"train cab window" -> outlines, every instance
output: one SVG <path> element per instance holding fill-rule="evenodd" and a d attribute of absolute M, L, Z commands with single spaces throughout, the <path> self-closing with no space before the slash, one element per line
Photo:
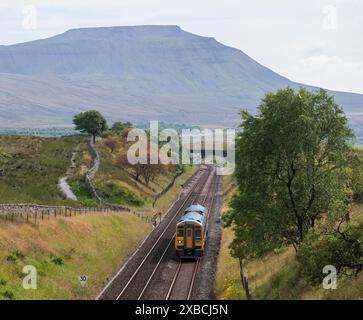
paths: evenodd
<path fill-rule="evenodd" d="M 183 237 L 184 235 L 184 230 L 182 229 L 178 229 L 177 234 L 178 237 Z"/>
<path fill-rule="evenodd" d="M 192 235 L 192 231 L 193 230 L 189 229 L 187 231 L 187 237 L 191 237 Z"/>
<path fill-rule="evenodd" d="M 200 229 L 196 229 L 195 232 L 195 239 L 197 240 L 201 240 L 201 230 Z"/>

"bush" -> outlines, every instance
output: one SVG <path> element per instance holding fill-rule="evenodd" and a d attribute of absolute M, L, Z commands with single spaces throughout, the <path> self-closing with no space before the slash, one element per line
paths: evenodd
<path fill-rule="evenodd" d="M 116 149 L 120 148 L 120 142 L 117 138 L 113 137 L 109 137 L 103 141 L 103 143 L 106 147 L 110 149 L 111 153 L 113 153 Z"/>
<path fill-rule="evenodd" d="M 60 266 L 64 264 L 63 259 L 60 257 L 53 256 L 51 259 L 52 263 L 54 263 L 56 265 Z"/>
<path fill-rule="evenodd" d="M 17 260 L 16 255 L 15 257 L 12 253 L 10 256 L 9 254 L 6 258 L 7 261 L 11 263 L 15 263 Z"/>
<path fill-rule="evenodd" d="M 13 292 L 6 290 L 6 291 L 1 293 L 1 295 L 10 300 L 13 300 L 15 297 Z"/>
<path fill-rule="evenodd" d="M 15 257 L 16 257 L 21 260 L 23 260 L 25 257 L 23 253 L 21 251 L 17 250 L 15 251 L 13 252 L 15 253 L 13 253 Z"/>
<path fill-rule="evenodd" d="M 329 235 L 320 233 L 316 230 L 310 232 L 297 253 L 297 259 L 299 263 L 302 274 L 306 276 L 310 281 L 312 285 L 320 285 L 326 275 L 323 272 L 323 268 L 328 265 L 336 266 L 338 274 L 344 273 L 347 275 L 358 274 L 362 267 L 362 252 L 363 248 L 360 240 L 352 240 L 363 236 L 363 230 L 362 226 L 357 226 L 351 228 L 348 240 L 338 233 L 330 234 Z"/>

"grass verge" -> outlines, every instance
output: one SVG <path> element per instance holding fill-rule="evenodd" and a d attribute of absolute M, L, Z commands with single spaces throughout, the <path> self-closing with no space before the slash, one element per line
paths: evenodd
<path fill-rule="evenodd" d="M 144 222 L 132 214 L 102 214 L 98 213 L 70 218 L 59 217 L 55 219 L 40 221 L 38 225 L 9 223 L 0 223 L 0 299 L 91 299 L 95 298 L 109 277 L 114 271 L 135 249 L 151 230 L 151 225 Z M 32 265 L 36 267 L 38 272 L 37 290 L 23 290 L 22 281 L 25 276 L 22 272 L 24 265 Z M 81 286 L 78 277 L 85 274 L 88 278 L 85 287 Z"/>

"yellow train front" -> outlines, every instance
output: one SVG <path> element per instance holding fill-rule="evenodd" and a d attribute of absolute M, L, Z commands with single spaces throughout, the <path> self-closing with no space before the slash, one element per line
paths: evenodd
<path fill-rule="evenodd" d="M 206 226 L 207 208 L 198 204 L 190 206 L 186 209 L 182 217 L 178 222 L 176 228 L 175 242 L 176 254 L 179 258 L 184 258 L 195 259 L 204 255 L 204 251 L 206 234 Z"/>

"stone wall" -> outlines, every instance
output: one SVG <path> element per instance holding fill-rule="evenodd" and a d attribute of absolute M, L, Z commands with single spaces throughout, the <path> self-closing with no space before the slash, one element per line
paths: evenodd
<path fill-rule="evenodd" d="M 178 172 L 177 173 L 173 178 L 173 179 L 166 188 L 161 191 L 160 193 L 155 196 L 153 203 L 153 207 L 154 207 L 158 199 L 169 191 L 174 185 L 176 180 L 179 176 L 183 174 L 184 171 L 182 170 Z"/>
<path fill-rule="evenodd" d="M 0 218 L 4 220 L 8 220 L 12 221 L 16 218 L 20 216 L 27 219 L 34 219 L 34 220 L 60 216 L 71 216 L 79 214 L 95 212 L 107 212 L 116 211 L 114 212 L 131 211 L 127 208 L 119 205 L 110 204 L 103 201 L 98 195 L 92 183 L 92 180 L 99 169 L 100 159 L 98 152 L 92 142 L 89 142 L 88 145 L 90 154 L 92 158 L 91 166 L 85 177 L 86 190 L 95 198 L 100 205 L 99 207 L 82 207 L 76 208 L 64 206 L 53 206 L 33 204 L 25 203 L 27 204 L 0 204 Z"/>
<path fill-rule="evenodd" d="M 87 191 L 98 203 L 110 208 L 113 210 L 121 211 L 125 211 L 129 212 L 131 210 L 128 208 L 120 205 L 107 203 L 99 196 L 94 186 L 92 181 L 94 178 L 99 169 L 100 163 L 100 157 L 98 152 L 92 140 L 92 138 L 88 143 L 88 149 L 92 159 L 90 168 L 86 174 L 85 177 L 85 186 Z"/>

